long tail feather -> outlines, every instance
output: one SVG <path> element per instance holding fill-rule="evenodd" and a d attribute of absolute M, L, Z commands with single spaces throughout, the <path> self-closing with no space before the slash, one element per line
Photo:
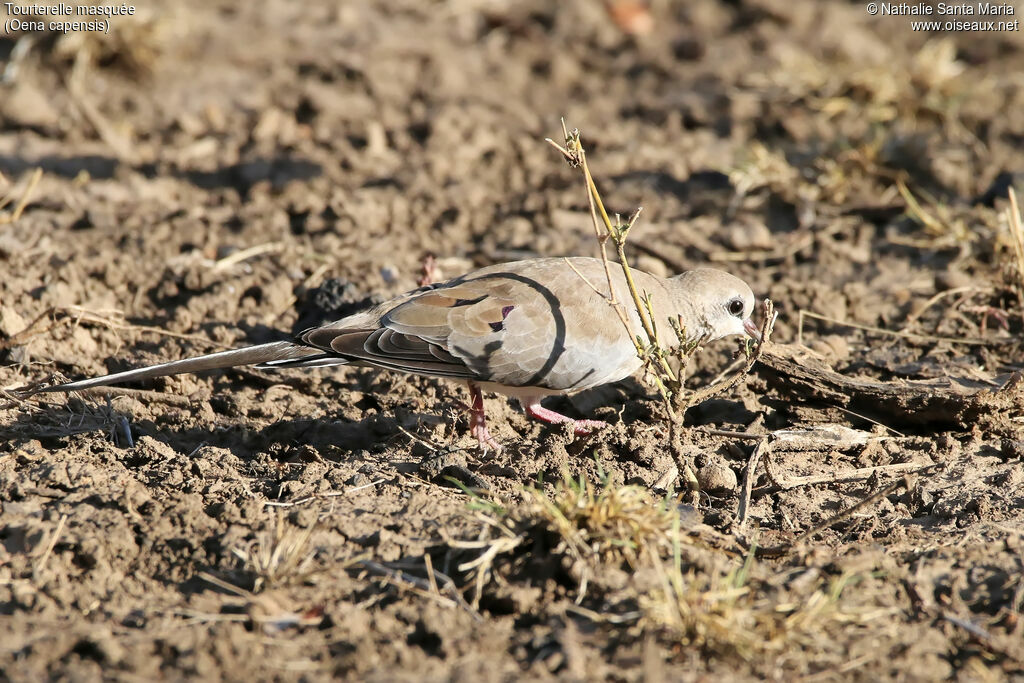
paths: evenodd
<path fill-rule="evenodd" d="M 253 365 L 278 361 L 296 360 L 312 355 L 322 355 L 319 350 L 288 342 L 274 342 L 240 349 L 226 351 L 125 371 L 104 376 L 30 390 L 25 393 L 68 392 L 130 381 L 246 365 Z"/>

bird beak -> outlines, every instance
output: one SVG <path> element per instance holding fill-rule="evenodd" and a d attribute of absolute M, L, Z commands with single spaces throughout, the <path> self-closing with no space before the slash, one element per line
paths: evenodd
<path fill-rule="evenodd" d="M 747 318 L 743 322 L 744 329 L 748 336 L 757 341 L 761 341 L 761 334 L 759 328 L 755 325 L 751 319 Z"/>

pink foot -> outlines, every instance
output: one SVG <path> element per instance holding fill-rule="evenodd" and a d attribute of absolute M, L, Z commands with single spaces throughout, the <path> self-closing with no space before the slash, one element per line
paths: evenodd
<path fill-rule="evenodd" d="M 608 426 L 608 423 L 598 420 L 575 420 L 549 409 L 542 407 L 539 402 L 534 402 L 527 405 L 525 410 L 528 415 L 548 424 L 557 424 L 572 423 L 575 435 L 578 436 L 583 436 L 591 434 L 595 431 Z"/>
<path fill-rule="evenodd" d="M 471 433 L 478 441 L 485 453 L 489 448 L 498 451 L 502 450 L 501 444 L 495 439 L 490 434 L 486 424 L 482 393 L 479 387 L 473 382 L 469 382 L 469 388 L 471 395 L 472 403 L 469 409 L 470 415 Z"/>

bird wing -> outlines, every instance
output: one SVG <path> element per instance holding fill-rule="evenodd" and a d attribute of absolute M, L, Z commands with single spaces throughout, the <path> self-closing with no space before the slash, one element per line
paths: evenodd
<path fill-rule="evenodd" d="M 300 342 L 362 364 L 413 373 L 464 379 L 481 379 L 486 370 L 479 361 L 487 340 L 493 341 L 504 321 L 502 311 L 515 306 L 488 283 L 475 282 L 444 284 L 426 291 L 411 294 L 361 315 L 303 332 L 297 337 Z"/>
<path fill-rule="evenodd" d="M 359 315 L 300 333 L 298 341 L 353 362 L 412 373 L 489 382 L 509 386 L 573 390 L 625 377 L 638 367 L 635 350 L 609 306 L 560 258 L 516 264 L 505 264 L 477 271 L 470 276 L 414 292 Z M 600 262 L 582 258 L 584 267 Z M 596 283 L 600 270 L 589 274 Z"/>

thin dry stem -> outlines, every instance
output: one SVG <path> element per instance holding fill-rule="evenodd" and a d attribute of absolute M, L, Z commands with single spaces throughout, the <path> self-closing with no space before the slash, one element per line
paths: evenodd
<path fill-rule="evenodd" d="M 561 146 L 549 139 L 546 140 L 562 153 L 572 167 L 581 167 L 588 192 L 588 199 L 596 238 L 598 243 L 610 293 L 605 297 L 611 306 L 615 306 L 623 323 L 641 358 L 645 358 L 646 352 L 639 340 L 635 338 L 628 322 L 628 317 L 617 300 L 611 268 L 611 262 L 607 254 L 607 242 L 610 237 L 616 244 L 619 255 L 619 261 L 638 315 L 649 340 L 653 343 L 654 331 L 645 314 L 644 307 L 623 252 L 626 236 L 639 216 L 641 208 L 637 209 L 627 226 L 613 224 L 608 214 L 587 163 L 585 150 L 578 130 L 568 131 L 563 118 L 562 123 L 566 146 Z"/>
<path fill-rule="evenodd" d="M 1018 298 L 1020 305 L 1022 318 L 1024 318 L 1024 227 L 1015 191 L 1010 187 L 1009 192 L 1008 222 L 1010 227 L 1015 254 L 1017 259 L 1018 275 L 1020 282 L 1020 289 L 1018 289 Z"/>
<path fill-rule="evenodd" d="M 235 252 L 213 263 L 213 270 L 218 271 L 227 269 L 246 260 L 262 254 L 280 251 L 285 247 L 284 242 L 269 242 L 252 246 Z"/>
<path fill-rule="evenodd" d="M 657 318 L 650 295 L 639 291 L 625 253 L 625 246 L 629 234 L 639 218 L 642 208 L 638 208 L 623 225 L 618 219 L 614 222 L 610 218 L 590 170 L 578 130 L 569 131 L 563 119 L 562 124 L 565 142 L 564 147 L 547 138 L 548 143 L 560 151 L 571 166 L 581 168 L 584 176 L 592 220 L 608 284 L 608 295 L 601 294 L 597 287 L 574 269 L 588 285 L 614 307 L 636 349 L 638 355 L 653 372 L 648 373 L 658 390 L 672 419 L 677 419 L 675 398 L 682 392 L 681 377 L 669 362 L 670 353 L 664 347 L 657 324 Z M 622 305 L 617 299 L 607 251 L 607 242 L 610 238 L 614 242 L 620 266 L 637 315 L 646 337 L 646 343 L 634 333 Z M 682 351 L 675 354 L 683 361 L 698 345 L 689 348 L 682 328 L 673 325 Z M 721 389 L 716 386 L 714 394 Z"/>
<path fill-rule="evenodd" d="M 62 514 L 54 530 L 49 538 L 46 546 L 35 565 L 35 571 L 37 572 L 44 567 L 47 560 L 55 547 L 68 519 L 68 514 Z"/>
<path fill-rule="evenodd" d="M 5 340 L 0 340 L 0 350 L 24 344 L 30 338 L 48 332 L 66 324 L 78 325 L 82 322 L 102 325 L 110 329 L 120 331 L 137 331 L 201 343 L 217 348 L 228 349 L 232 347 L 198 335 L 178 333 L 157 327 L 132 324 L 121 322 L 125 316 L 122 311 L 115 309 L 92 310 L 76 306 L 61 306 L 59 307 L 50 307 L 40 314 L 23 330 Z M 55 317 L 46 328 L 36 329 L 49 316 Z"/>
<path fill-rule="evenodd" d="M 33 172 L 13 211 L 9 214 L 0 214 L 0 224 L 14 223 L 19 220 L 29 202 L 32 195 L 42 176 L 42 168 L 36 168 Z M 2 208 L 12 201 L 12 197 L 6 197 L 0 200 L 0 208 Z"/>
<path fill-rule="evenodd" d="M 817 534 L 835 524 L 848 518 L 857 512 L 873 504 L 901 488 L 911 489 L 911 485 L 908 476 L 903 476 L 867 497 L 800 534 L 792 543 L 790 547 L 794 549 Z M 941 463 L 934 466 L 941 467 Z"/>
<path fill-rule="evenodd" d="M 658 391 L 669 418 L 671 447 L 694 498 L 700 493 L 696 478 L 688 464 L 682 461 L 678 424 L 688 407 L 735 386 L 757 360 L 770 336 L 776 317 L 770 301 L 765 299 L 764 310 L 765 314 L 761 340 L 752 347 L 745 347 L 747 362 L 742 372 L 730 380 L 712 384 L 700 391 L 687 395 L 683 386 L 683 373 L 688 357 L 698 349 L 703 339 L 689 339 L 685 329 L 678 320 L 669 320 L 677 341 L 674 351 L 667 348 L 662 342 L 652 299 L 648 293 L 639 291 L 625 252 L 625 244 L 643 209 L 638 207 L 624 224 L 617 213 L 614 222 L 610 218 L 588 164 L 580 133 L 576 128 L 570 131 L 562 118 L 564 146 L 548 138 L 547 142 L 560 152 L 572 168 L 581 168 L 585 182 L 592 221 L 608 286 L 608 295 L 604 294 L 570 263 L 574 270 L 588 286 L 606 301 L 616 312 L 646 369 L 645 376 Z M 610 238 L 614 242 L 620 268 L 646 340 L 634 332 L 627 313 L 617 298 L 610 260 L 607 253 L 607 243 Z M 680 362 L 678 372 L 669 361 L 673 356 Z"/>

